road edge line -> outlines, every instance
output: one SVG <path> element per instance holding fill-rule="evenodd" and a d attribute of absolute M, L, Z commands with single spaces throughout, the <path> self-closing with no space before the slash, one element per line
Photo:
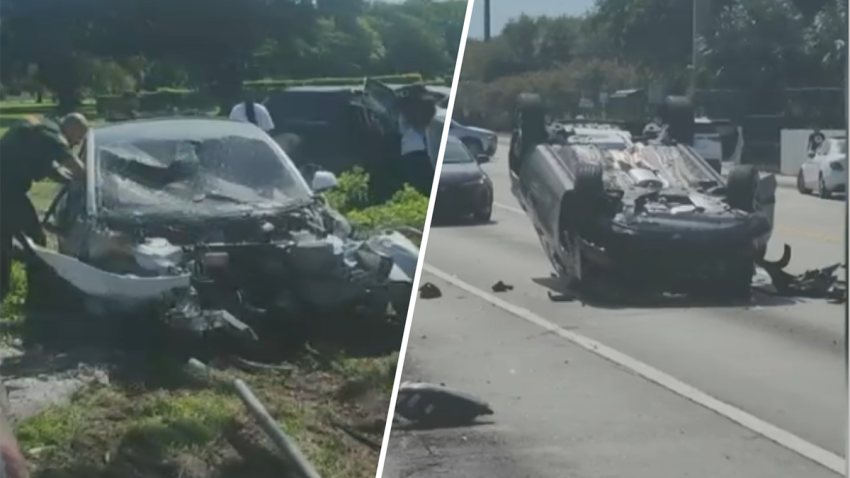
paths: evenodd
<path fill-rule="evenodd" d="M 525 308 L 512 304 L 490 294 L 456 277 L 425 263 L 422 270 L 513 315 L 548 331 L 592 353 L 626 369 L 676 394 L 718 414 L 809 460 L 842 476 L 845 470 L 845 460 L 838 455 L 805 440 L 792 433 L 782 429 L 718 399 L 653 367 L 590 338 L 563 328 Z"/>

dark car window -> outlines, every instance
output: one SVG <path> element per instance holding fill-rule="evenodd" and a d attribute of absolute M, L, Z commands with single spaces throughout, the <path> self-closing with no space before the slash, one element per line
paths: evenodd
<path fill-rule="evenodd" d="M 445 152 L 443 161 L 447 164 L 474 163 L 476 160 L 467 148 L 463 144 L 463 143 L 454 136 L 450 136 L 446 141 Z"/>
<path fill-rule="evenodd" d="M 293 91 L 291 92 L 283 92 L 270 98 L 265 105 L 275 123 L 284 123 L 288 121 L 323 122 L 330 122 L 339 121 L 348 102 L 348 94 L 342 91 Z"/>

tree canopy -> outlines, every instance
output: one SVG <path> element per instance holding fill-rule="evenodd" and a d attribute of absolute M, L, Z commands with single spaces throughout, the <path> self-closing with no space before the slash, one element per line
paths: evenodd
<path fill-rule="evenodd" d="M 682 0 L 596 0 L 594 8 L 583 17 L 519 17 L 510 22 L 489 43 L 470 39 L 466 49 L 458 100 L 462 110 L 474 109 L 472 102 L 507 110 L 519 90 L 545 92 L 551 103 L 576 104 L 575 96 L 586 96 L 595 100 L 599 91 L 642 87 L 661 79 L 673 91 L 686 92 L 692 79 L 693 2 Z M 769 94 L 787 88 L 843 87 L 847 47 L 847 2 L 840 0 L 712 0 L 696 3 L 707 8 L 698 15 L 697 63 L 694 77 L 698 89 L 720 89 Z M 492 112 L 483 116 L 497 117 L 499 112 Z"/>
<path fill-rule="evenodd" d="M 62 102 L 73 103 L 86 93 L 113 93 L 167 87 L 204 88 L 226 101 L 238 94 L 244 80 L 420 73 L 427 78 L 452 72 L 462 31 L 466 2 L 461 0 L 446 1 L 411 0 L 398 4 L 353 0 L 91 0 L 5 0 L 0 8 L 0 72 L 4 86 L 22 89 L 44 89 L 54 92 Z"/>

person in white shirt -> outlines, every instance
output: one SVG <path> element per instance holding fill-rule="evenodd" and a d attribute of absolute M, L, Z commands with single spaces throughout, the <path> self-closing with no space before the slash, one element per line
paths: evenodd
<path fill-rule="evenodd" d="M 426 196 L 430 196 L 435 169 L 428 151 L 428 129 L 436 114 L 435 102 L 425 96 L 414 94 L 399 100 L 398 109 L 402 116 L 400 120 L 401 134 L 401 155 L 399 167 L 403 181 L 416 189 Z"/>
<path fill-rule="evenodd" d="M 261 104 L 252 100 L 250 97 L 244 101 L 239 103 L 233 107 L 230 113 L 229 118 L 234 121 L 247 122 L 254 124 L 269 134 L 275 127 L 271 117 L 267 109 Z"/>

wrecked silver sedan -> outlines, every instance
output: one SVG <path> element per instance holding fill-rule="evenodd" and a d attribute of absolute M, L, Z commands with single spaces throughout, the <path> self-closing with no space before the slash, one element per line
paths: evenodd
<path fill-rule="evenodd" d="M 686 139 L 677 140 L 676 135 L 694 122 L 693 111 L 687 110 L 669 123 L 672 138 L 637 139 L 624 148 L 604 148 L 592 141 L 553 141 L 546 128 L 541 100 L 531 95 L 523 98 L 512 140 L 509 167 L 513 193 L 534 224 L 542 245 L 559 275 L 574 288 L 604 293 L 613 290 L 636 292 L 708 293 L 732 296 L 749 295 L 756 264 L 764 254 L 772 229 L 776 184 L 772 175 L 762 177 L 752 167 L 739 166 L 725 179 L 690 147 Z"/>
<path fill-rule="evenodd" d="M 372 310 L 384 318 L 392 308 L 404 320 L 419 249 L 398 232 L 381 234 L 355 241 L 350 224 L 327 204 L 319 193 L 336 185 L 336 176 L 323 170 L 313 174 L 311 187 L 281 148 L 255 125 L 208 118 L 172 118 L 124 122 L 95 128 L 88 136 L 83 154 L 89 172 L 85 184 L 71 184 L 60 191 L 44 218 L 44 227 L 58 237 L 57 251 L 38 247 L 30 241 L 24 246 L 32 253 L 38 281 L 29 300 L 36 313 L 54 312 L 102 317 L 153 312 L 174 327 L 198 332 L 223 328 L 254 337 L 253 323 L 276 314 L 291 320 L 344 310 Z"/>

